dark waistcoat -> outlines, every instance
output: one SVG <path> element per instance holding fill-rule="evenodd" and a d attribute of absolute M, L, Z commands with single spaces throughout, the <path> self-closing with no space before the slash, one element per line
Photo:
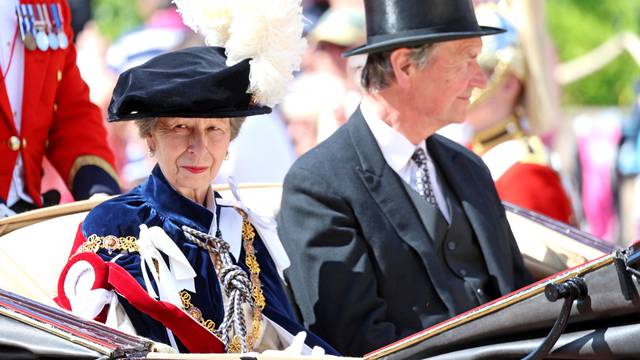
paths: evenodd
<path fill-rule="evenodd" d="M 439 183 L 451 217 L 451 224 L 448 223 L 438 208 L 432 206 L 409 185 L 403 181 L 404 185 L 412 200 L 431 239 L 424 239 L 431 245 L 438 256 L 429 262 L 431 280 L 439 293 L 448 292 L 453 300 L 448 309 L 452 315 L 463 312 L 486 302 L 496 297 L 493 283 L 489 274 L 476 237 L 458 200 L 441 175 Z"/>

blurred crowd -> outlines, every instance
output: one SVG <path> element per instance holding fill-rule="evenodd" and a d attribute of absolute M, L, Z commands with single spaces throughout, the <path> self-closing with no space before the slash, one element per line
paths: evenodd
<path fill-rule="evenodd" d="M 490 81 L 485 94 L 475 94 L 482 101 L 470 111 L 469 120 L 461 126 L 442 130 L 443 134 L 463 143 L 481 155 L 492 171 L 502 198 L 507 201 L 543 201 L 547 193 L 553 208 L 547 215 L 578 227 L 612 243 L 625 244 L 640 238 L 640 191 L 636 191 L 640 172 L 640 96 L 632 112 L 621 109 L 569 112 L 559 106 L 560 86 L 554 83 L 549 69 L 557 63 L 550 38 L 539 29 L 544 16 L 525 17 L 523 12 L 536 10 L 504 11 L 492 1 L 476 1 L 478 6 L 494 6 L 493 24 L 511 31 L 485 47 L 485 51 L 494 54 L 481 59 Z M 231 173 L 238 182 L 266 183 L 281 182 L 293 161 L 335 131 L 358 106 L 361 96 L 358 72 L 365 60 L 364 56 L 342 57 L 341 52 L 365 42 L 365 25 L 362 0 L 303 0 L 308 45 L 301 68 L 282 103 L 272 114 L 248 118 L 234 143 L 216 181 L 224 184 Z M 69 0 L 74 16 L 79 69 L 90 88 L 91 99 L 105 114 L 118 74 L 161 53 L 204 43 L 201 38 L 184 25 L 174 5 L 168 0 L 136 0 L 137 10 L 144 23 L 125 32 L 112 42 L 107 41 L 91 18 L 91 2 L 87 0 Z M 124 192 L 148 176 L 153 164 L 147 155 L 147 148 L 130 121 L 108 125 L 109 142 L 116 156 L 116 168 Z M 50 165 L 46 164 L 43 189 L 56 188 L 62 192 L 62 202 L 73 200 Z M 543 180 L 523 189 L 513 190 L 508 182 L 521 185 L 533 177 L 531 173 Z M 498 148 L 512 155 L 524 146 L 525 160 L 499 155 Z M 545 204 L 532 204 L 531 209 L 545 213 Z M 526 169 L 511 170 L 514 164 L 527 163 Z M 527 26 L 539 28 L 534 32 L 527 31 Z"/>

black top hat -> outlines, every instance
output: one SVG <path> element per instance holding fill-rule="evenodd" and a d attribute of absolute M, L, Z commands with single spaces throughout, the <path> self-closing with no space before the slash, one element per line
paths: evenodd
<path fill-rule="evenodd" d="M 253 103 L 251 94 L 247 93 L 250 72 L 249 59 L 244 60 L 232 66 L 227 66 L 224 47 L 193 47 L 160 55 L 139 66 L 129 69 L 119 76 L 108 110 L 108 121 L 130 120 L 153 117 L 216 118 L 241 117 L 269 113 L 271 108 Z"/>
<path fill-rule="evenodd" d="M 398 48 L 419 46 L 425 44 L 501 33 L 506 30 L 478 25 L 471 0 L 365 0 L 365 12 L 367 27 L 367 44 L 347 51 L 343 55 L 348 56 L 386 51 Z"/>

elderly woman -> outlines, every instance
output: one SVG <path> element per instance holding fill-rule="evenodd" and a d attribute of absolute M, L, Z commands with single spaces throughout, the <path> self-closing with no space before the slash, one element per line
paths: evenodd
<path fill-rule="evenodd" d="M 296 334 L 306 330 L 295 319 L 280 279 L 288 260 L 271 224 L 245 208 L 239 200 L 225 201 L 210 186 L 226 156 L 230 141 L 236 136 L 245 117 L 269 112 L 270 108 L 256 105 L 247 91 L 249 84 L 249 59 L 227 67 L 223 48 L 197 47 L 161 55 L 122 74 L 116 86 L 109 110 L 109 120 L 135 120 L 157 164 L 146 182 L 123 195 L 102 203 L 91 211 L 79 228 L 71 257 L 60 278 L 58 304 L 82 316 L 104 321 L 109 325 L 170 345 L 182 352 L 243 352 L 288 348 Z M 307 334 L 305 344 L 298 343 L 304 354 L 317 345 L 330 352 L 335 351 L 313 334 Z"/>

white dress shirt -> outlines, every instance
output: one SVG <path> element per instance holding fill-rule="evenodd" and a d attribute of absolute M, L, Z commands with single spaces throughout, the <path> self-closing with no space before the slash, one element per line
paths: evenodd
<path fill-rule="evenodd" d="M 437 204 L 442 214 L 448 223 L 451 224 L 450 214 L 439 183 L 437 171 L 426 147 L 425 141 L 420 142 L 420 144 L 415 145 L 404 136 L 386 123 L 363 101 L 360 106 L 361 111 L 365 120 L 375 139 L 388 165 L 407 183 L 413 188 L 417 190 L 417 183 L 416 174 L 418 170 L 417 164 L 411 159 L 413 154 L 417 148 L 422 148 L 425 152 L 427 159 L 427 165 L 429 177 Z"/>
<path fill-rule="evenodd" d="M 0 66 L 2 70 L 3 78 L 9 101 L 13 115 L 13 122 L 19 134 L 21 130 L 21 120 L 22 110 L 24 75 L 24 46 L 21 39 L 19 31 L 17 27 L 18 23 L 16 16 L 15 7 L 19 4 L 19 0 L 4 0 L 0 2 Z M 7 205 L 12 205 L 21 198 L 28 202 L 32 202 L 31 198 L 26 193 L 24 189 L 24 173 L 21 154 L 19 154 L 14 170 L 8 196 L 6 200 Z M 12 53 L 13 41 L 15 37 L 15 46 Z M 18 30 L 17 36 L 14 35 Z M 9 64 L 11 65 L 7 72 Z"/>

